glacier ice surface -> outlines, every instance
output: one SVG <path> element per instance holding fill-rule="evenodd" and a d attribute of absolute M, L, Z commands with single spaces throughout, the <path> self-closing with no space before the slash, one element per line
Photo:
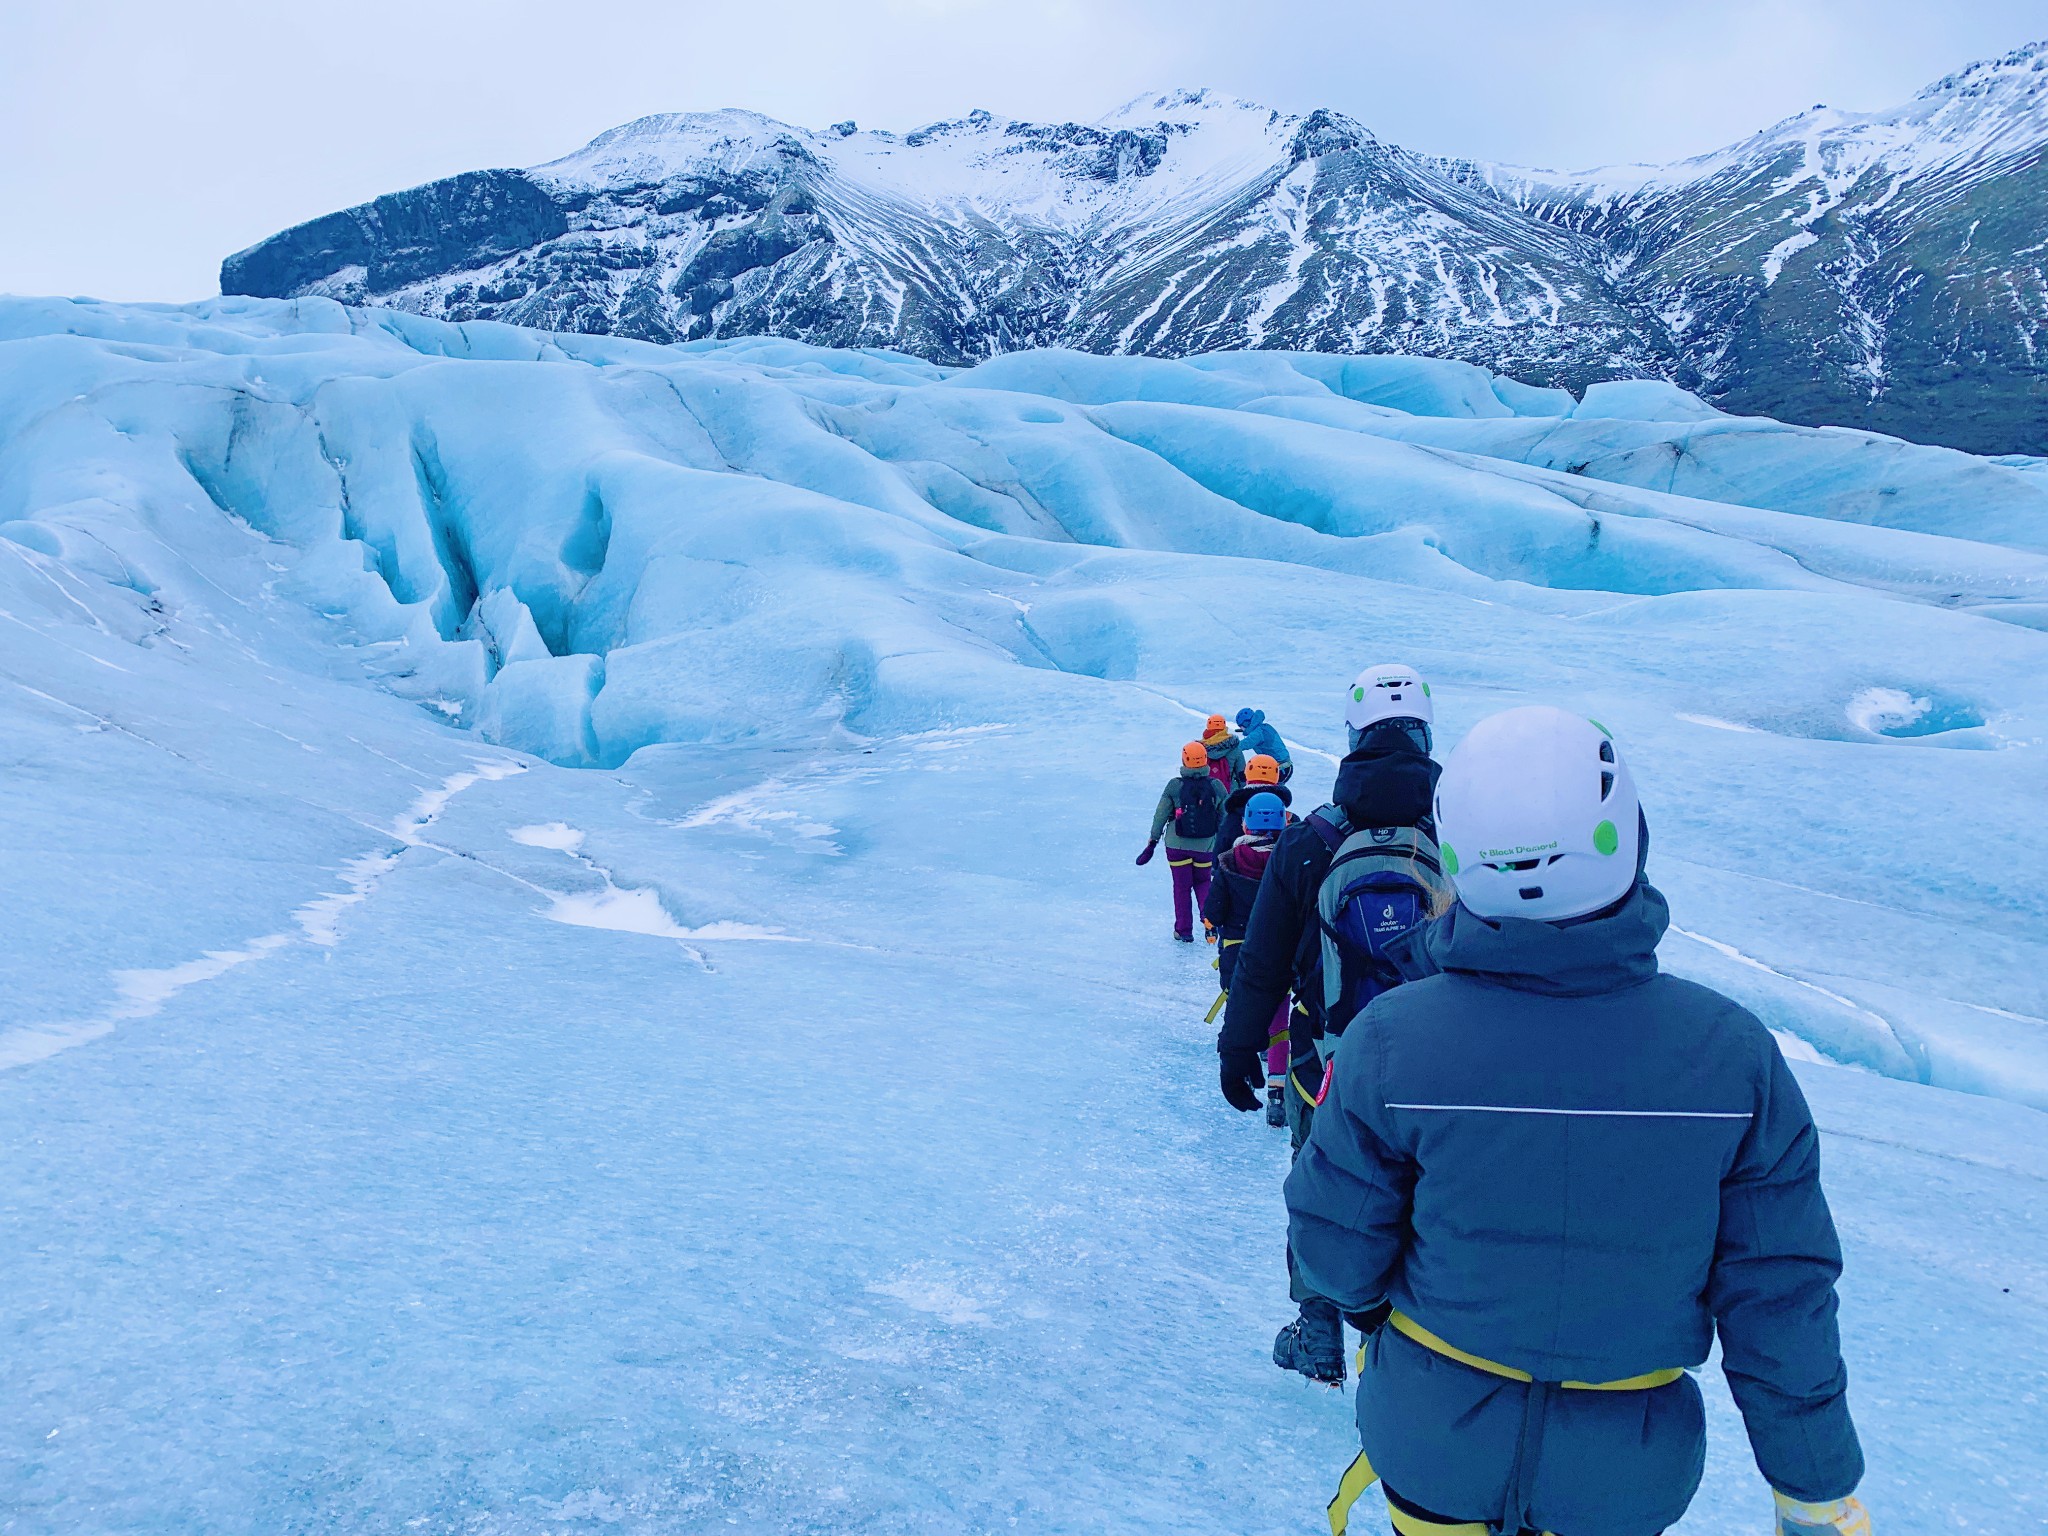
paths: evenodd
<path fill-rule="evenodd" d="M 1320 793 L 1344 738 L 1334 694 L 1362 660 L 1399 653 L 1435 679 L 1446 743 L 1492 709 L 1539 698 L 1597 714 L 1633 757 L 1678 923 L 1664 960 L 1754 1007 L 1803 1061 L 1850 1260 L 1843 1317 L 1878 1518 L 1896 1530 L 1944 1529 L 1991 1500 L 2021 1529 L 2045 1519 L 2038 1395 L 2048 1260 L 2048 987 L 2042 753 L 2048 696 L 2048 481 L 2034 467 L 1694 410 L 1661 394 L 1574 401 L 1456 364 L 1252 353 L 1172 361 L 1017 353 L 966 371 L 769 340 L 665 347 L 290 302 L 139 306 L 0 300 L 0 824 L 12 942 L 0 952 L 0 1211 L 0 1445 L 12 1530 L 726 1529 L 1282 1531 L 1312 1523 L 1352 1440 L 1347 1404 L 1274 1373 L 1283 1145 L 1214 1105 L 1208 969 L 1165 939 L 1164 883 L 1129 864 L 1176 744 L 1212 709 L 1265 708 Z M 1768 1511 L 1725 1394 L 1715 1385 L 1708 1482 L 1681 1531 L 1751 1529 Z"/>

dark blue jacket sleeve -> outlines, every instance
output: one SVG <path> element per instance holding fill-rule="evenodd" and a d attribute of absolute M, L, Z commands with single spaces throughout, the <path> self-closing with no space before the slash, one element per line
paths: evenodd
<path fill-rule="evenodd" d="M 1386 1124 L 1380 1101 L 1376 1054 L 1370 1033 L 1354 1030 L 1339 1051 L 1330 1093 L 1315 1114 L 1310 1135 L 1285 1182 L 1290 1248 L 1304 1284 L 1348 1313 L 1365 1312 L 1382 1300 L 1401 1262 L 1410 1225 L 1416 1169 L 1414 1162 L 1383 1138 L 1373 1121 Z"/>
<path fill-rule="evenodd" d="M 1202 917 L 1212 926 L 1220 928 L 1232 922 L 1234 914 L 1233 883 L 1222 868 L 1220 855 L 1218 865 L 1202 907 Z"/>
<path fill-rule="evenodd" d="M 1820 1182 L 1817 1133 L 1799 1085 L 1774 1044 L 1765 1037 L 1766 1062 L 1753 1123 L 1722 1186 L 1719 1233 L 1706 1299 L 1718 1326 L 1727 1381 L 1744 1418 L 1759 1470 L 1774 1488 L 1796 1499 L 1822 1501 L 1849 1495 L 1862 1477 L 1863 1459 L 1846 1401 L 1846 1372 L 1840 1352 L 1835 1288 L 1842 1262 L 1838 1239 Z"/>

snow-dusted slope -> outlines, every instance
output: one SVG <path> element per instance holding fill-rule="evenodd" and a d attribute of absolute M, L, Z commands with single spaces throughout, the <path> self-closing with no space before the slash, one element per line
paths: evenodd
<path fill-rule="evenodd" d="M 1476 174 L 1534 216 L 1592 236 L 1609 252 L 1618 293 L 1668 326 L 1674 348 L 1714 397 L 1742 410 L 1879 427 L 1985 449 L 2048 440 L 2048 173 L 2048 43 L 2039 43 L 1936 82 L 1902 107 L 1877 114 L 1815 108 L 1722 151 L 1667 167 L 1618 167 L 1564 176 L 1487 166 Z"/>
<path fill-rule="evenodd" d="M 1851 1259 L 1844 1316 L 1877 1509 L 1900 1531 L 2044 1518 L 2037 1407 L 2048 1054 L 2040 756 L 2048 728 L 2048 561 L 2036 536 L 2048 483 L 2031 467 L 1726 417 L 1657 385 L 1547 395 L 1456 363 L 1257 352 L 1172 361 L 1017 353 L 969 370 L 763 339 L 680 349 L 297 301 L 154 308 L 0 301 L 0 887 L 11 935 L 1 950 L 0 1481 L 19 1530 L 1281 1530 L 1312 1525 L 1350 1443 L 1348 1404 L 1280 1379 L 1264 1351 L 1287 1306 L 1278 1253 L 1281 1140 L 1215 1104 L 1208 967 L 1166 939 L 1164 881 L 1129 863 L 1180 739 L 1211 709 L 1261 705 L 1297 744 L 1308 794 L 1327 785 L 1342 683 L 1362 661 L 1400 650 L 1433 677 L 1446 742 L 1495 707 L 1542 698 L 1597 713 L 1632 754 L 1678 922 L 1664 960 L 1756 1006 L 1802 1058 Z M 1769 1508 L 1717 1385 L 1714 1457 L 1688 1532 L 1753 1529 Z"/>
<path fill-rule="evenodd" d="M 1854 114 L 1818 109 L 1731 148 L 1670 167 L 1627 167 L 1566 176 L 1413 155 L 1327 110 L 1298 116 L 1200 91 L 1143 96 L 1096 124 L 1036 125 L 979 112 L 903 135 L 843 125 L 817 133 L 739 111 L 643 118 L 532 171 L 483 171 L 414 189 L 283 232 L 223 264 L 226 293 L 327 296 L 456 320 L 479 318 L 656 340 L 770 334 L 839 346 L 884 345 L 950 364 L 1043 344 L 1158 356 L 1256 346 L 1446 356 L 1571 389 L 1615 377 L 1674 377 L 1732 409 L 1877 428 L 1982 451 L 2037 452 L 2048 445 L 2048 285 L 2038 236 L 2048 205 L 2048 44 L 1944 79 L 1895 112 Z"/>
<path fill-rule="evenodd" d="M 1613 304 L 1577 236 L 1540 225 L 1330 112 L 1297 117 L 1203 91 L 1138 98 L 1098 124 L 1033 125 L 980 112 L 904 135 L 841 127 L 814 133 L 741 111 L 648 117 L 607 133 L 577 153 L 526 172 L 488 172 L 422 188 L 286 232 L 225 264 L 224 291 L 363 299 L 451 319 L 482 317 L 655 339 L 775 334 L 835 345 L 889 345 L 949 363 L 1051 342 L 1156 354 L 1265 343 L 1339 350 L 1445 351 L 1577 381 L 1657 364 L 1657 350 Z"/>

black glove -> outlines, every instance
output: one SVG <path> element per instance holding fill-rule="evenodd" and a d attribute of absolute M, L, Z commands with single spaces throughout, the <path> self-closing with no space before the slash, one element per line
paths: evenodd
<path fill-rule="evenodd" d="M 1392 1303 L 1384 1300 L 1361 1312 L 1344 1314 L 1345 1321 L 1363 1336 L 1369 1338 L 1385 1325 L 1392 1312 Z"/>
<path fill-rule="evenodd" d="M 1157 841 L 1148 841 L 1141 852 L 1136 858 L 1135 863 L 1141 867 L 1147 865 L 1153 857 L 1158 846 Z"/>
<path fill-rule="evenodd" d="M 1241 1112 L 1257 1111 L 1263 1107 L 1263 1092 L 1266 1082 L 1261 1052 L 1255 1049 L 1224 1049 L 1219 1052 L 1221 1090 L 1227 1102 Z"/>

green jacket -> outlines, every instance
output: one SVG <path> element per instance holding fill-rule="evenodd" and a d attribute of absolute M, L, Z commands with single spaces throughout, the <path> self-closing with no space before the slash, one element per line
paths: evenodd
<path fill-rule="evenodd" d="M 1149 841 L 1162 841 L 1169 850 L 1197 850 L 1205 853 L 1213 851 L 1214 836 L 1200 839 L 1181 835 L 1174 815 L 1179 807 L 1179 787 L 1188 780 L 1204 786 L 1218 808 L 1219 826 L 1225 791 L 1206 768 L 1184 769 L 1168 783 L 1159 799 L 1152 822 Z"/>

